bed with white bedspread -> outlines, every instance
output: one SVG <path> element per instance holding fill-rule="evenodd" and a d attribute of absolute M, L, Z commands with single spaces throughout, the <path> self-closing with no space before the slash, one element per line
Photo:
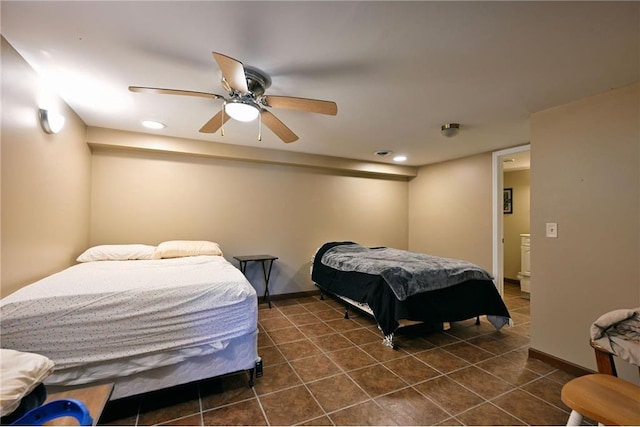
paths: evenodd
<path fill-rule="evenodd" d="M 116 382 L 113 399 L 237 371 L 254 369 L 257 359 L 257 297 L 254 289 L 239 270 L 219 255 L 198 255 L 156 259 L 116 260 L 84 262 L 42 279 L 2 299 L 0 305 L 2 320 L 2 347 L 41 354 L 55 361 L 55 371 L 47 380 L 47 385 L 72 385 L 101 382 Z"/>

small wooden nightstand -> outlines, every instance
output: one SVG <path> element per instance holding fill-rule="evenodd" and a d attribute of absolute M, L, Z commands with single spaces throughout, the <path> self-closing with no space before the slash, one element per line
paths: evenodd
<path fill-rule="evenodd" d="M 248 255 L 246 256 L 233 256 L 234 259 L 238 260 L 240 267 L 241 272 L 246 275 L 245 273 L 246 269 L 246 266 L 249 261 L 260 262 L 262 265 L 263 274 L 265 283 L 264 301 L 268 302 L 269 309 L 271 307 L 269 289 L 269 282 L 271 271 L 272 266 L 274 261 L 279 258 L 271 255 Z"/>
<path fill-rule="evenodd" d="M 75 399 L 82 402 L 86 407 L 93 419 L 93 426 L 97 424 L 104 408 L 114 388 L 114 383 L 105 384 L 71 387 L 59 387 L 51 386 L 47 387 L 47 398 L 45 403 L 56 400 L 63 399 Z M 61 417 L 48 422 L 44 425 L 78 425 L 77 420 L 69 417 Z"/>

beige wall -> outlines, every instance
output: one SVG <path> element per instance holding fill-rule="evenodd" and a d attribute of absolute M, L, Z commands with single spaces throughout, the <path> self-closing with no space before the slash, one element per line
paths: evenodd
<path fill-rule="evenodd" d="M 1 83 L 2 97 L 1 161 L 1 279 L 0 292 L 3 297 L 25 285 L 72 264 L 79 251 L 86 247 L 89 241 L 90 191 L 91 155 L 85 141 L 86 127 L 76 114 L 57 96 L 46 96 L 36 73 L 2 37 L 1 59 L 2 63 Z M 37 116 L 38 107 L 43 101 L 58 109 L 66 118 L 66 125 L 58 135 L 47 135 L 40 127 Z"/>
<path fill-rule="evenodd" d="M 171 239 L 204 239 L 218 241 L 230 262 L 237 255 L 270 253 L 281 258 L 274 264 L 270 286 L 271 294 L 278 294 L 314 290 L 309 277 L 310 258 L 323 242 L 335 240 L 353 240 L 366 245 L 384 245 L 406 248 L 408 235 L 407 218 L 408 193 L 406 180 L 394 178 L 373 178 L 345 172 L 339 173 L 316 169 L 199 157 L 168 153 L 159 153 L 94 147 L 93 161 L 91 236 L 91 244 L 122 243 L 141 243 L 154 244 Z M 249 277 L 261 293 L 263 281 L 258 265 L 250 266 Z M 113 132 L 114 139 L 122 135 L 117 132 Z M 101 138 L 108 139 L 109 135 L 102 133 Z"/>
<path fill-rule="evenodd" d="M 492 266 L 492 158 L 490 152 L 457 160 L 421 167 L 418 172 L 418 176 L 409 183 L 409 250 L 422 252 L 440 256 L 464 259 L 477 264 L 490 271 Z"/>
<path fill-rule="evenodd" d="M 518 280 L 517 276 L 521 269 L 521 263 L 520 234 L 529 233 L 530 229 L 530 170 L 505 171 L 503 184 L 505 188 L 513 188 L 513 214 L 503 214 L 504 256 L 504 278 Z"/>
<path fill-rule="evenodd" d="M 588 344 L 590 324 L 600 315 L 614 309 L 640 307 L 640 105 L 640 85 L 636 84 L 532 115 L 531 152 L 531 261 L 532 265 L 531 342 L 532 348 L 595 370 L 595 358 Z M 546 222 L 558 222 L 558 239 L 545 238 Z"/>

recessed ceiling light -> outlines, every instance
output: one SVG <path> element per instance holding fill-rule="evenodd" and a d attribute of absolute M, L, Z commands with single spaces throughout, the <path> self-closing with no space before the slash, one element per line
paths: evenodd
<path fill-rule="evenodd" d="M 403 162 L 407 160 L 407 157 L 403 155 L 400 155 L 393 157 L 393 161 L 398 162 Z"/>
<path fill-rule="evenodd" d="M 389 150 L 378 150 L 373 153 L 377 156 L 381 156 L 382 157 L 387 156 L 393 153 Z"/>
<path fill-rule="evenodd" d="M 166 127 L 166 125 L 160 122 L 148 120 L 146 120 L 142 122 L 142 124 L 143 126 L 150 129 L 162 129 Z"/>

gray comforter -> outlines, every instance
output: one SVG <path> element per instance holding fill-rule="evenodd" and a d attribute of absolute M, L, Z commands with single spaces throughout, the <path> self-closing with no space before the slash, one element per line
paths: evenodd
<path fill-rule="evenodd" d="M 470 280 L 493 280 L 492 276 L 485 270 L 474 264 L 462 260 L 445 258 L 390 248 L 369 248 L 356 244 L 349 244 L 336 246 L 328 250 L 321 259 L 322 264 L 341 271 L 352 271 L 382 276 L 400 301 L 404 301 L 410 296 L 423 292 L 446 288 Z"/>

